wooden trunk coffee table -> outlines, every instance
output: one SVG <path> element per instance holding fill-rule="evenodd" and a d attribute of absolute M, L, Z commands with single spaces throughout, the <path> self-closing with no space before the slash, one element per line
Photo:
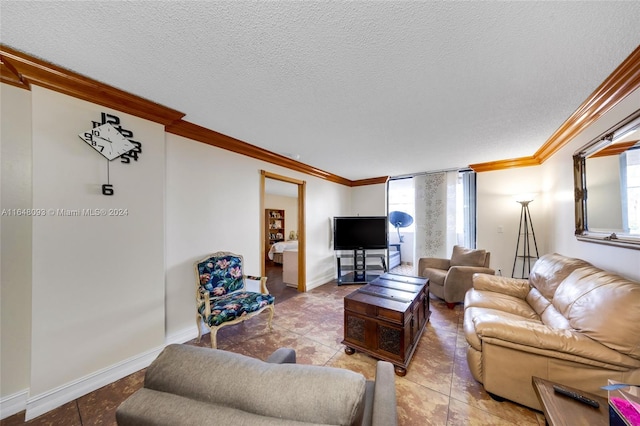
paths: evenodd
<path fill-rule="evenodd" d="M 430 313 L 428 291 L 428 279 L 385 273 L 344 298 L 344 339 L 342 343 L 346 346 L 345 351 L 349 355 L 358 350 L 379 359 L 391 362 L 395 365 L 395 373 L 404 377 L 408 365 L 428 321 Z"/>

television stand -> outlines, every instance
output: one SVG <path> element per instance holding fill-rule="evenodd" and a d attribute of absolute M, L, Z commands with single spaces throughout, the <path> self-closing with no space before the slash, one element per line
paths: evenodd
<path fill-rule="evenodd" d="M 365 284 L 377 278 L 378 276 L 387 271 L 386 260 L 386 255 L 378 253 L 374 254 L 367 254 L 365 249 L 357 249 L 350 253 L 337 253 L 337 285 L 356 284 Z M 375 258 L 379 259 L 379 263 L 367 265 L 366 258 Z M 353 263 L 345 265 L 341 263 L 341 259 L 353 259 Z M 343 271 L 353 271 L 344 275 Z M 372 271 L 372 273 L 367 273 L 367 271 Z"/>

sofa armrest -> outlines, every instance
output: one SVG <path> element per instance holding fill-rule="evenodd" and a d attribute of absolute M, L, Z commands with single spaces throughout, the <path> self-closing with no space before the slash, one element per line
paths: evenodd
<path fill-rule="evenodd" d="M 276 364 L 283 364 L 287 363 L 296 364 L 296 354 L 294 349 L 288 348 L 279 348 L 273 352 L 266 360 L 266 362 Z"/>
<path fill-rule="evenodd" d="M 418 261 L 418 274 L 421 275 L 425 268 L 431 268 L 444 270 L 448 270 L 450 266 L 450 260 L 442 258 L 434 258 L 428 257 L 430 258 L 420 258 Z"/>
<path fill-rule="evenodd" d="M 372 426 L 393 426 L 397 425 L 397 410 L 394 365 L 385 361 L 378 361 L 376 369 L 375 387 L 373 401 Z"/>
<path fill-rule="evenodd" d="M 483 342 L 489 343 L 554 358 L 594 365 L 601 367 L 605 365 L 609 368 L 640 368 L 640 361 L 609 348 L 579 332 L 569 329 L 556 329 L 537 322 L 510 319 L 498 314 L 487 313 L 473 319 L 475 331 Z"/>
<path fill-rule="evenodd" d="M 530 285 L 527 279 L 519 279 L 493 275 L 494 274 L 487 274 L 479 273 L 473 276 L 473 288 L 476 290 L 490 291 L 504 294 L 519 298 L 524 300 L 530 291 Z"/>

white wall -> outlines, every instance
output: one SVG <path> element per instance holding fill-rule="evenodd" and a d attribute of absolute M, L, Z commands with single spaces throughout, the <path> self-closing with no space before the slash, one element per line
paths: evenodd
<path fill-rule="evenodd" d="M 355 216 L 372 216 L 387 215 L 387 197 L 386 199 L 387 184 L 381 184 L 362 186 L 357 186 L 352 188 L 352 193 L 351 210 L 350 215 Z"/>
<path fill-rule="evenodd" d="M 311 289 L 336 278 L 336 265 L 335 254 L 333 250 L 332 221 L 334 216 L 344 216 L 349 215 L 352 204 L 352 188 L 336 184 L 316 178 L 308 179 L 307 192 L 306 219 L 307 289 Z"/>
<path fill-rule="evenodd" d="M 32 90 L 33 208 L 47 210 L 47 215 L 33 217 L 33 248 L 31 360 L 30 398 L 34 404 L 34 413 L 40 412 L 40 399 L 53 390 L 132 357 L 161 347 L 164 340 L 164 128 L 160 125 L 34 86 Z M 78 134 L 92 128 L 91 120 L 98 120 L 102 111 L 114 113 L 122 119 L 122 126 L 133 131 L 135 139 L 143 143 L 141 160 L 127 166 L 114 159 L 110 164 L 110 182 L 116 187 L 114 196 L 101 195 L 101 185 L 106 182 L 106 159 L 78 138 Z M 58 210 L 103 209 L 106 213 L 99 216 L 63 216 Z M 126 209 L 126 215 L 111 215 L 112 209 Z"/>
<path fill-rule="evenodd" d="M 242 254 L 245 259 L 245 272 L 254 275 L 260 275 L 260 248 L 263 243 L 260 233 L 260 225 L 264 219 L 259 200 L 260 169 L 295 179 L 306 181 L 306 242 L 307 290 L 331 281 L 334 269 L 333 252 L 331 248 L 328 217 L 345 214 L 349 206 L 350 188 L 289 170 L 178 136 L 167 133 L 167 210 L 166 314 L 167 341 L 183 342 L 197 335 L 194 312 L 195 306 L 195 281 L 194 262 L 215 251 L 224 250 Z"/>
<path fill-rule="evenodd" d="M 4 417 L 4 408 L 11 414 L 24 409 L 28 395 L 29 380 L 31 313 L 31 258 L 32 220 L 30 216 L 12 215 L 19 209 L 28 209 L 32 207 L 31 174 L 31 97 L 28 91 L 4 84 L 0 84 L 1 117 L 0 124 L 0 154 L 1 158 L 0 175 L 0 210 L 5 211 L 0 218 L 0 356 L 1 397 L 8 398 L 8 402 L 2 405 Z"/>
<path fill-rule="evenodd" d="M 166 343 L 183 342 L 195 336 L 195 275 L 192 262 L 215 250 L 228 250 L 244 254 L 247 272 L 259 275 L 261 238 L 260 169 L 306 181 L 307 289 L 324 284 L 334 278 L 335 264 L 329 225 L 330 217 L 349 214 L 351 188 L 163 132 L 163 126 L 34 86 L 32 92 L 3 85 L 1 208 L 41 208 L 57 212 L 43 217 L 2 217 L 1 237 L 2 311 L 2 378 L 0 401 L 3 418 L 27 407 L 27 420 L 148 365 Z M 78 134 L 90 128 L 92 120 L 98 120 L 102 111 L 116 114 L 144 146 L 140 161 L 127 166 L 115 160 L 110 163 L 110 179 L 116 194 L 108 198 L 99 191 L 106 179 L 106 160 L 79 139 Z M 69 210 L 126 208 L 125 217 L 65 216 L 58 209 Z"/>
<path fill-rule="evenodd" d="M 545 207 L 545 192 L 543 187 L 542 170 L 540 166 L 477 173 L 477 248 L 488 250 L 491 254 L 490 266 L 504 276 L 511 276 L 513 268 L 517 242 L 521 211 L 521 204 L 514 200 L 513 195 L 524 193 L 535 193 L 536 197 L 529 207 L 538 249 L 540 256 L 546 252 L 547 230 Z M 531 252 L 535 251 L 532 241 Z"/>
<path fill-rule="evenodd" d="M 511 195 L 526 192 L 538 193 L 536 200 L 529 205 L 540 254 L 557 253 L 586 260 L 597 266 L 636 280 L 640 280 L 640 250 L 635 250 L 579 241 L 574 237 L 575 225 L 574 204 L 573 157 L 575 151 L 638 109 L 640 102 L 640 90 L 637 90 L 575 138 L 567 145 L 540 166 L 511 169 L 478 174 L 478 247 L 490 250 L 492 254 L 491 266 L 496 269 L 501 268 L 503 275 L 510 276 L 513 265 L 519 220 L 520 205 L 511 199 Z M 498 233 L 499 226 L 504 230 Z"/>
<path fill-rule="evenodd" d="M 555 252 L 584 259 L 599 267 L 603 268 L 635 280 L 640 280 L 640 250 L 610 246 L 577 240 L 574 236 L 575 224 L 574 213 L 573 168 L 572 157 L 575 151 L 601 134 L 638 109 L 640 105 L 640 88 L 620 102 L 614 109 L 602 117 L 542 165 L 544 182 L 548 203 L 547 215 L 548 235 L 548 252 Z"/>

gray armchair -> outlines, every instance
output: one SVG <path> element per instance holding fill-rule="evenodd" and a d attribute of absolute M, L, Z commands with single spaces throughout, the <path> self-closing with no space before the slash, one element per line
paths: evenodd
<path fill-rule="evenodd" d="M 422 277 L 429 278 L 429 289 L 431 294 L 445 301 L 448 307 L 452 309 L 456 303 L 463 302 L 465 294 L 472 286 L 472 276 L 476 273 L 496 274 L 494 270 L 490 268 L 490 253 L 484 250 L 473 250 L 455 245 L 450 259 L 438 258 L 420 258 L 418 264 L 418 274 Z"/>
<path fill-rule="evenodd" d="M 362 374 L 339 368 L 296 364 L 295 352 L 291 349 L 283 348 L 277 350 L 264 361 L 231 352 L 194 346 L 173 344 L 166 347 L 146 370 L 144 385 L 120 405 L 115 413 L 118 426 L 164 425 L 169 426 L 192 426 L 233 424 L 270 425 L 276 426 L 311 424 L 391 426 L 397 425 L 397 415 L 394 366 L 388 362 L 378 360 L 375 381 L 366 380 Z"/>

